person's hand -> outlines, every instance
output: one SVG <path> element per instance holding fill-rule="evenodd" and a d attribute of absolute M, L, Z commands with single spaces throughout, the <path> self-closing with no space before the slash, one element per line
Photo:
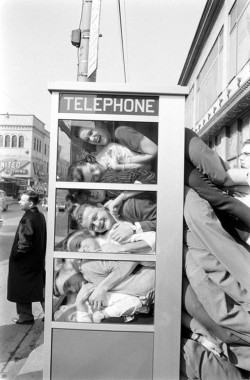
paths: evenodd
<path fill-rule="evenodd" d="M 108 167 L 114 169 L 114 170 L 118 170 L 121 169 L 121 165 L 118 162 L 116 157 L 111 157 L 113 158 L 109 158 L 108 163 Z"/>
<path fill-rule="evenodd" d="M 83 283 L 82 286 L 77 295 L 76 299 L 75 303 L 76 301 L 77 310 L 84 311 L 85 311 L 85 307 L 84 305 L 85 303 L 88 299 L 90 295 L 93 291 L 94 290 L 94 286 L 93 285 L 88 283 L 86 284 Z"/>
<path fill-rule="evenodd" d="M 113 200 L 111 200 L 107 201 L 104 205 L 104 207 L 108 209 L 112 215 L 117 216 L 119 212 L 121 206 L 123 202 L 124 201 L 120 198 L 118 197 Z"/>
<path fill-rule="evenodd" d="M 244 185 L 235 185 L 233 186 L 221 188 L 226 191 L 227 191 L 229 195 L 236 196 L 240 198 L 244 198 L 245 196 L 250 194 L 250 186 Z"/>
<path fill-rule="evenodd" d="M 120 243 L 126 242 L 133 234 L 132 223 L 126 222 L 118 222 L 113 225 L 113 229 L 110 234 L 110 238 Z"/>
<path fill-rule="evenodd" d="M 140 297 L 140 299 L 142 303 L 142 305 L 148 305 L 146 306 L 153 304 L 155 300 L 155 292 L 154 290 L 150 290 L 146 295 L 147 296 L 144 296 Z"/>
<path fill-rule="evenodd" d="M 97 286 L 89 298 L 89 304 L 95 309 L 99 310 L 106 305 L 107 302 L 106 298 L 107 292 L 103 287 L 104 286 Z"/>

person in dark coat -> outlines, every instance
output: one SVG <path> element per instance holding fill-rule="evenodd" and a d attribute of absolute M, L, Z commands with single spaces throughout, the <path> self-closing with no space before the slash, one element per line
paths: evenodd
<path fill-rule="evenodd" d="M 23 193 L 19 202 L 20 208 L 26 212 L 21 219 L 18 226 L 11 251 L 9 261 L 9 270 L 7 290 L 7 299 L 12 302 L 16 302 L 16 307 L 18 318 L 13 318 L 12 321 L 17 324 L 31 324 L 35 321 L 32 312 L 32 302 L 41 302 L 42 308 L 44 305 L 45 267 L 46 239 L 46 223 L 44 215 L 39 211 L 37 206 L 39 199 L 34 191 L 28 191 Z"/>

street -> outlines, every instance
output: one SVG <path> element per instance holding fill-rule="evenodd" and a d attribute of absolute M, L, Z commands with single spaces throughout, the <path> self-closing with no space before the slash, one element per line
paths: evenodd
<path fill-rule="evenodd" d="M 8 264 L 8 259 L 16 230 L 23 213 L 18 204 L 12 204 L 7 211 L 2 213 L 4 221 L 2 229 L 0 231 L 0 244 L 1 248 L 0 253 L 0 303 L 1 301 L 0 315 L 0 379 L 42 380 L 43 352 L 43 335 L 44 323 L 41 321 L 44 314 L 39 301 L 32 304 L 35 321 L 34 325 L 17 325 L 12 322 L 12 318 L 16 316 L 16 309 L 15 304 L 6 300 L 7 288 Z M 35 352 L 35 360 L 31 357 Z M 27 359 L 29 359 L 29 364 L 27 369 Z M 44 211 L 40 205 L 39 210 Z"/>

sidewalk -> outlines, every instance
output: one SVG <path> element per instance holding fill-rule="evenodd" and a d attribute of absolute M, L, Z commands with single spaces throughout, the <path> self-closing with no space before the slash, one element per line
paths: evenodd
<path fill-rule="evenodd" d="M 17 325 L 12 322 L 12 318 L 16 316 L 16 311 L 15 304 L 6 300 L 8 265 L 8 260 L 0 261 L 0 301 L 1 305 L 0 312 L 0 380 L 4 379 L 11 380 L 43 380 L 43 337 L 44 323 L 42 319 L 44 315 L 40 303 L 33 303 L 33 313 L 35 317 L 35 323 L 32 325 Z"/>

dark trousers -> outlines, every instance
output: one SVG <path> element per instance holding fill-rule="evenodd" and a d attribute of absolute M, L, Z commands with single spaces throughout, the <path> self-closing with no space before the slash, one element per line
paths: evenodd
<path fill-rule="evenodd" d="M 185 131 L 185 176 L 184 178 L 185 184 L 193 189 L 199 194 L 201 198 L 206 199 L 215 210 L 230 218 L 230 223 L 236 230 L 250 232 L 250 215 L 249 208 L 244 204 L 238 200 L 220 190 L 224 183 L 226 178 L 226 172 L 229 168 L 228 164 L 221 159 L 216 152 L 209 148 L 196 134 L 196 133 L 186 128 Z"/>
<path fill-rule="evenodd" d="M 193 189 L 198 193 L 200 197 L 208 201 L 213 208 L 222 213 L 226 213 L 231 219 L 232 224 L 239 230 L 250 232 L 250 216 L 249 207 L 248 207 L 240 201 L 227 194 L 223 192 L 207 178 L 203 175 L 189 162 L 185 160 L 185 174 L 184 178 L 185 184 Z"/>
<path fill-rule="evenodd" d="M 19 320 L 22 321 L 29 321 L 34 319 L 34 317 L 32 311 L 32 304 L 31 302 L 29 303 L 16 303 L 16 308 Z M 45 300 L 41 301 L 41 305 L 44 311 L 44 301 Z"/>

